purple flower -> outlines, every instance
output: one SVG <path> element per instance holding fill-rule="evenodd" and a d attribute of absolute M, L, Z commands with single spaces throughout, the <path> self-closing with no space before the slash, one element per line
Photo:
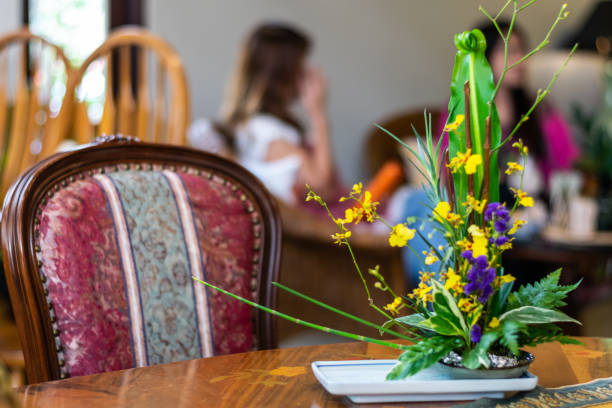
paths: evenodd
<path fill-rule="evenodd" d="M 487 267 L 488 265 L 488 261 L 486 255 L 480 255 L 474 259 L 474 265 L 476 265 L 480 268 L 482 269 Z"/>
<path fill-rule="evenodd" d="M 470 336 L 471 341 L 474 343 L 479 343 L 481 339 L 482 335 L 481 329 L 479 325 L 478 324 L 474 324 L 471 329 Z"/>
<path fill-rule="evenodd" d="M 495 231 L 502 234 L 506 232 L 509 228 L 508 223 L 507 221 L 499 220 L 501 219 L 496 219 L 494 222 L 494 227 Z"/>
<path fill-rule="evenodd" d="M 510 221 L 510 213 L 504 204 L 500 204 L 499 202 L 493 202 L 488 205 L 485 211 L 484 217 L 486 222 L 494 221 L 494 225 L 493 225 L 496 232 L 502 234 L 508 231 L 510 227 L 509 225 Z"/>
<path fill-rule="evenodd" d="M 485 221 L 490 222 L 493 217 L 494 214 L 501 205 L 499 202 L 492 202 L 487 205 L 484 214 Z"/>
<path fill-rule="evenodd" d="M 494 268 L 488 267 L 488 262 L 486 256 L 482 255 L 470 261 L 472 265 L 467 275 L 468 281 L 464 289 L 466 294 L 478 293 L 479 295 L 478 301 L 482 303 L 486 302 L 493 292 L 492 284 L 496 276 L 496 272 Z"/>
<path fill-rule="evenodd" d="M 473 251 L 471 250 L 464 250 L 466 251 L 462 252 L 461 256 L 466 259 L 471 263 L 475 262 L 474 261 L 473 256 Z"/>
<path fill-rule="evenodd" d="M 495 241 L 495 245 L 497 246 L 501 246 L 509 242 L 509 238 L 507 236 L 503 235 L 502 235 L 498 237 L 497 238 Z"/>

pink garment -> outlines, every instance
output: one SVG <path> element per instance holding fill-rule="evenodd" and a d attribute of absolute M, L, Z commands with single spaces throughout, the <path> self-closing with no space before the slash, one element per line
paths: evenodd
<path fill-rule="evenodd" d="M 549 109 L 546 115 L 542 115 L 541 123 L 542 135 L 545 139 L 547 155 L 546 160 L 541 163 L 541 167 L 547 184 L 551 173 L 556 170 L 564 170 L 570 168 L 574 161 L 579 157 L 580 153 L 578 146 L 574 142 L 569 131 L 569 127 L 560 114 L 556 110 Z"/>
<path fill-rule="evenodd" d="M 542 173 L 546 186 L 548 186 L 550 175 L 555 171 L 569 169 L 575 160 L 580 156 L 580 152 L 579 148 L 572 138 L 569 126 L 557 110 L 548 107 L 540 113 L 540 126 L 545 143 L 546 154 L 546 158 L 538 163 L 540 169 Z M 442 113 L 440 117 L 437 129 L 437 135 L 441 134 L 448 115 L 447 113 Z M 444 139 L 441 146 L 444 151 L 448 146 L 448 134 L 444 132 Z M 509 133 L 505 128 L 503 134 Z"/>

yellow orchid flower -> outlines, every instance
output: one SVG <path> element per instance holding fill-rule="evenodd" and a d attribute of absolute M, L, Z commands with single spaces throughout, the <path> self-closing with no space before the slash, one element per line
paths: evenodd
<path fill-rule="evenodd" d="M 402 247 L 406 246 L 408 241 L 414 238 L 416 230 L 407 228 L 404 224 L 398 224 L 393 227 L 392 231 L 389 237 L 389 242 L 390 246 L 395 247 Z"/>
<path fill-rule="evenodd" d="M 371 223 L 375 221 L 376 217 L 376 208 L 380 202 L 371 202 L 372 196 L 370 192 L 366 190 L 364 194 L 364 198 L 362 202 L 361 202 L 363 213 L 366 217 L 366 221 Z"/>
<path fill-rule="evenodd" d="M 507 162 L 507 168 L 505 171 L 506 174 L 509 175 L 513 174 L 515 172 L 519 171 L 519 172 L 524 170 L 523 166 L 515 162 Z"/>
<path fill-rule="evenodd" d="M 451 212 L 451 208 L 449 203 L 445 201 L 440 201 L 436 206 L 433 211 L 433 216 L 434 214 L 435 219 L 442 223 L 443 223 L 443 219 L 444 220 L 448 221 L 451 225 L 456 226 L 460 225 L 463 221 L 459 215 Z"/>
<path fill-rule="evenodd" d="M 520 205 L 526 207 L 533 207 L 534 203 L 534 202 L 533 198 L 528 196 L 527 193 L 519 189 L 517 189 L 511 188 L 515 196 L 518 200 Z"/>
<path fill-rule="evenodd" d="M 456 245 L 464 251 L 467 250 L 472 249 L 472 242 L 466 239 L 461 239 L 461 240 L 456 242 Z"/>
<path fill-rule="evenodd" d="M 519 153 L 523 154 L 524 155 L 528 154 L 528 149 L 523 143 L 522 139 L 519 139 L 518 141 L 512 144 L 512 147 L 514 147 L 518 149 Z"/>
<path fill-rule="evenodd" d="M 348 238 L 352 235 L 351 231 L 347 231 L 344 233 L 338 233 L 331 235 L 331 238 L 334 239 L 334 243 L 340 245 L 344 242 L 342 241 Z"/>
<path fill-rule="evenodd" d="M 491 328 L 495 328 L 499 326 L 500 324 L 500 322 L 497 317 L 493 317 L 489 323 L 489 327 Z"/>
<path fill-rule="evenodd" d="M 393 302 L 385 306 L 384 307 L 385 310 L 389 311 L 392 315 L 396 315 L 399 313 L 398 310 L 402 305 L 402 299 L 399 297 L 395 297 Z"/>
<path fill-rule="evenodd" d="M 476 173 L 477 166 L 482 164 L 482 158 L 480 154 L 475 154 L 469 156 L 465 164 L 465 170 L 468 175 Z"/>
<path fill-rule="evenodd" d="M 440 201 L 436 206 L 434 209 L 433 213 L 436 218 L 440 221 L 447 218 L 446 217 L 449 212 L 450 212 L 451 208 L 449 203 L 445 201 Z"/>
<path fill-rule="evenodd" d="M 465 153 L 458 152 L 456 157 L 450 160 L 449 164 L 446 166 L 451 169 L 452 173 L 456 173 L 458 171 L 462 168 L 465 168 L 466 174 L 473 174 L 476 172 L 477 166 L 482 164 L 482 156 L 479 154 L 471 154 L 471 149 L 467 149 Z"/>
<path fill-rule="evenodd" d="M 527 224 L 527 221 L 523 220 L 517 219 L 514 223 L 512 227 L 508 232 L 509 235 L 515 234 L 516 233 L 518 229 L 522 228 L 523 225 Z"/>
<path fill-rule="evenodd" d="M 445 289 L 450 290 L 452 289 L 456 293 L 463 293 L 463 286 L 461 282 L 461 276 L 455 272 L 452 268 L 448 268 L 448 270 L 445 274 L 445 286 L 444 284 Z"/>
<path fill-rule="evenodd" d="M 474 224 L 472 224 L 468 229 L 469 234 L 473 236 L 485 236 L 485 233 L 481 228 Z"/>
<path fill-rule="evenodd" d="M 433 302 L 433 297 L 431 293 L 434 287 L 428 285 L 421 280 L 417 288 L 413 289 L 412 293 L 408 295 L 410 298 L 416 298 L 421 301 L 425 306 L 426 302 Z"/>
<path fill-rule="evenodd" d="M 424 261 L 426 265 L 431 265 L 439 260 L 439 259 L 435 254 L 433 250 L 433 248 L 431 248 L 429 252 L 425 251 L 423 251 L 423 255 L 427 256 L 426 257 Z"/>
<path fill-rule="evenodd" d="M 488 239 L 483 235 L 479 236 L 473 236 L 473 243 L 472 248 L 473 256 L 476 257 L 483 255 L 487 256 L 488 250 L 487 252 L 488 244 Z"/>
<path fill-rule="evenodd" d="M 456 131 L 458 127 L 462 124 L 465 119 L 465 115 L 461 114 L 457 114 L 459 115 L 456 115 L 455 119 L 452 123 L 448 123 L 444 128 L 444 131 L 447 132 L 452 131 Z"/>
<path fill-rule="evenodd" d="M 515 277 L 509 274 L 504 274 L 506 275 L 498 276 L 495 279 L 494 285 L 498 287 L 501 287 L 503 284 L 515 281 L 516 279 Z"/>
<path fill-rule="evenodd" d="M 476 307 L 476 303 L 471 300 L 471 299 L 467 298 L 464 298 L 460 299 L 457 305 L 460 309 L 462 311 L 465 313 L 469 313 Z"/>
<path fill-rule="evenodd" d="M 485 207 L 487 201 L 486 199 L 480 200 L 475 199 L 472 195 L 468 195 L 466 200 L 463 204 L 463 205 L 468 207 L 468 209 L 472 210 L 478 213 L 482 213 Z"/>

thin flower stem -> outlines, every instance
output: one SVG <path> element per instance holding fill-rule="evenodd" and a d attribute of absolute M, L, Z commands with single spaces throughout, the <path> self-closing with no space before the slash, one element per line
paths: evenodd
<path fill-rule="evenodd" d="M 372 303 L 373 301 L 366 281 L 363 275 L 356 259 L 353 251 L 347 239 L 345 237 L 344 242 L 348 249 L 355 267 L 363 283 L 367 296 L 369 302 Z"/>
<path fill-rule="evenodd" d="M 450 153 L 447 148 L 443 157 L 444 165 L 446 176 L 446 183 L 447 195 L 448 195 L 447 199 L 449 203 L 455 203 L 454 180 L 452 174 L 448 166 L 450 162 L 450 156 L 449 158 Z"/>
<path fill-rule="evenodd" d="M 491 116 L 493 111 L 494 102 L 504 80 L 505 76 L 509 69 L 508 66 L 509 40 L 515 24 L 516 19 L 518 12 L 518 0 L 513 0 L 513 10 L 507 33 L 504 35 L 501 30 L 496 20 L 491 18 L 489 14 L 485 12 L 482 7 L 481 10 L 493 23 L 502 38 L 504 45 L 504 62 L 503 64 L 504 68 L 501 73 L 489 102 L 489 116 Z"/>
<path fill-rule="evenodd" d="M 496 152 L 507 143 L 511 140 L 514 135 L 518 130 L 523 123 L 528 120 L 531 114 L 534 110 L 549 92 L 552 86 L 556 81 L 561 72 L 565 69 L 570 59 L 575 52 L 579 44 L 576 43 L 566 58 L 564 62 L 561 67 L 557 70 L 549 82 L 547 86 L 544 91 L 539 90 L 537 94 L 536 99 L 534 103 L 531 107 L 521 118 L 509 135 L 497 146 L 492 150 L 492 154 Z"/>
<path fill-rule="evenodd" d="M 490 168 L 491 146 L 491 115 L 486 117 L 485 130 L 484 155 L 483 161 L 484 171 L 483 184 L 481 188 L 481 192 L 480 199 L 489 201 L 490 179 Z"/>
<path fill-rule="evenodd" d="M 519 12 L 522 11 L 530 6 L 536 2 L 538 0 L 532 0 L 522 6 L 518 9 Z"/>
<path fill-rule="evenodd" d="M 411 329 L 396 319 L 385 312 L 373 303 L 371 303 L 370 306 L 381 314 L 385 316 L 388 320 L 393 320 L 395 324 L 399 325 L 403 329 L 409 332 L 411 331 Z"/>
<path fill-rule="evenodd" d="M 539 51 L 547 45 L 550 41 L 550 37 L 552 33 L 561 20 L 565 20 L 566 16 L 566 5 L 563 5 L 560 10 L 555 20 L 542 41 L 533 49 L 519 60 L 508 66 L 506 71 L 508 71 L 524 61 Z M 522 8 L 518 10 L 519 12 Z"/>
<path fill-rule="evenodd" d="M 338 314 L 347 318 L 358 322 L 367 326 L 374 328 L 402 339 L 409 340 L 414 340 L 414 337 L 409 337 L 405 335 L 400 333 L 383 327 L 348 313 L 329 305 L 308 296 L 283 285 L 277 282 L 272 282 L 273 285 L 292 294 L 308 301 L 328 310 Z M 396 320 L 391 318 L 390 320 Z"/>
<path fill-rule="evenodd" d="M 509 26 L 507 33 L 502 32 L 496 20 L 504 9 L 508 6 L 508 2 L 495 18 L 491 17 L 482 6 L 478 8 L 494 25 L 502 38 L 504 45 L 504 67 L 501 73 L 489 103 L 489 115 L 492 114 L 494 102 L 507 72 L 519 64 L 523 62 L 545 47 L 550 41 L 550 37 L 560 21 L 565 20 L 568 14 L 566 10 L 566 3 L 562 6 L 555 20 L 542 41 L 533 49 L 516 62 L 508 66 L 508 60 L 509 40 L 513 30 L 518 13 L 532 5 L 537 0 L 532 0 L 520 7 L 518 0 L 513 0 L 513 11 Z M 517 128 L 525 121 L 519 121 Z"/>
<path fill-rule="evenodd" d="M 393 348 L 403 350 L 408 349 L 408 346 L 404 345 L 376 339 L 326 327 L 298 319 L 275 310 L 261 305 L 239 296 L 199 279 L 194 276 L 193 279 L 198 282 L 210 288 L 218 291 L 222 293 L 249 305 L 277 316 L 294 323 L 321 331 L 356 340 L 363 341 Z"/>
<path fill-rule="evenodd" d="M 417 229 L 416 231 L 417 233 L 426 244 L 433 250 L 437 258 L 441 260 L 444 259 L 438 250 L 421 232 Z M 424 261 L 421 262 L 425 263 Z"/>
<path fill-rule="evenodd" d="M 512 1 L 513 0 L 508 0 L 505 4 L 500 10 L 497 15 L 496 15 L 494 20 L 497 20 L 505 10 Z"/>
<path fill-rule="evenodd" d="M 390 229 L 392 230 L 393 228 L 394 227 L 390 224 L 382 217 L 377 213 L 376 214 L 376 219 L 380 220 L 382 223 Z"/>
<path fill-rule="evenodd" d="M 356 269 L 362 281 L 369 302 L 373 301 L 372 300 L 371 295 L 366 281 L 356 260 L 353 252 L 348 240 L 344 237 L 343 242 L 349 250 L 352 259 Z M 319 203 L 324 207 L 328 214 L 331 219 L 335 221 L 335 219 L 328 206 L 323 200 Z M 343 230 L 343 226 L 337 225 L 341 232 Z"/>

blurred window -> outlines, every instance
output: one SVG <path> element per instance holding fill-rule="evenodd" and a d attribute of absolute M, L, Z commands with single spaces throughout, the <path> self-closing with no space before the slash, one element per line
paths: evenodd
<path fill-rule="evenodd" d="M 108 0 L 28 0 L 24 2 L 26 22 L 33 33 L 41 36 L 56 44 L 62 48 L 73 67 L 77 67 L 100 45 L 104 42 L 108 31 Z M 104 61 L 96 61 L 87 71 L 82 81 L 82 85 L 79 90 L 79 98 L 87 102 L 90 119 L 95 123 L 99 121 L 101 117 L 105 91 Z M 59 65 L 51 74 L 51 98 L 50 105 L 52 113 L 58 113 L 65 90 L 65 73 Z"/>

